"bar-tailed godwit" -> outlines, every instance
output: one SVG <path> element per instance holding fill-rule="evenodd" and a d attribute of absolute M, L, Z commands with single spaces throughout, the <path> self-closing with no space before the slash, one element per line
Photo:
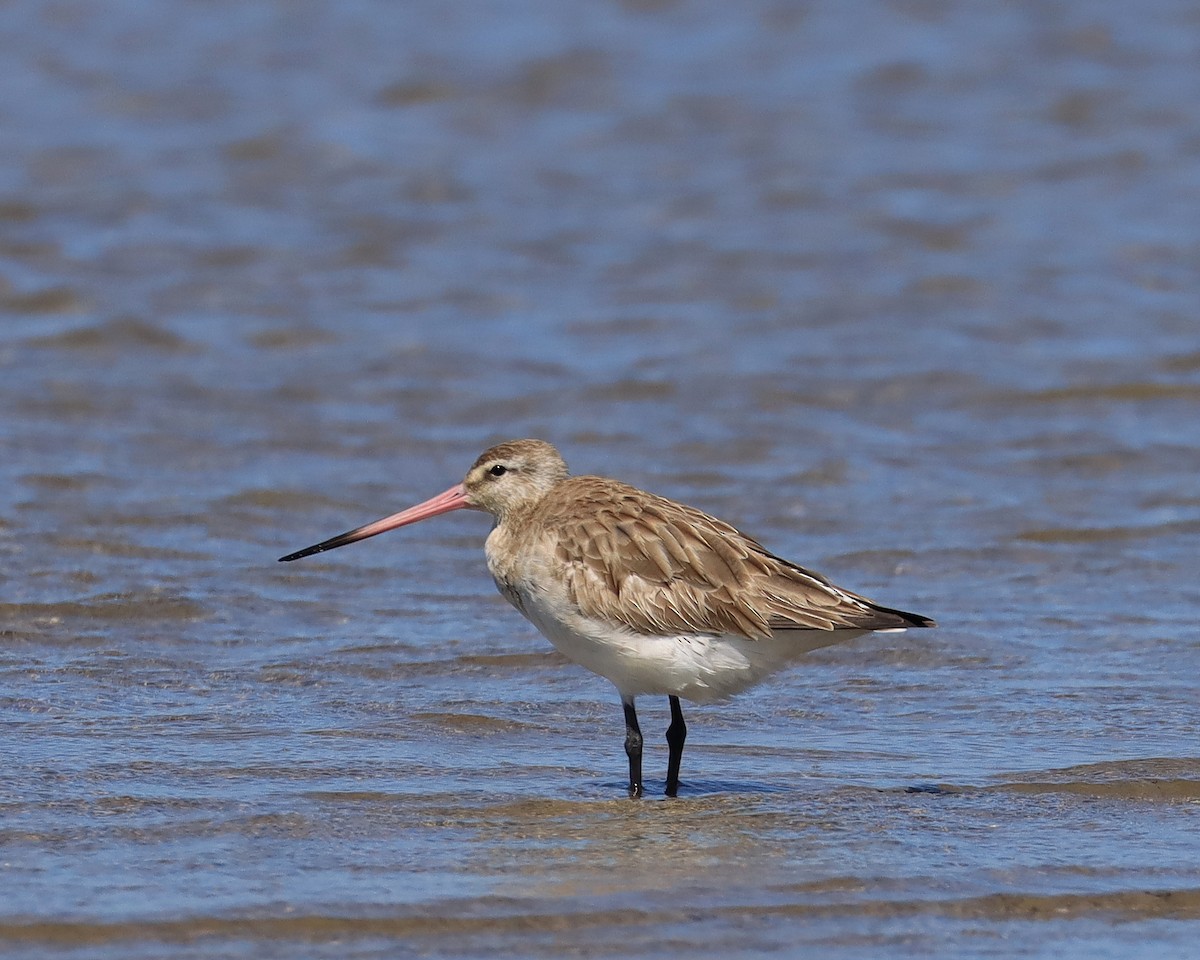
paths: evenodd
<path fill-rule="evenodd" d="M 570 475 L 562 457 L 549 442 L 529 439 L 500 443 L 480 455 L 461 483 L 420 504 L 280 558 L 289 561 L 355 542 L 432 516 L 463 508 L 487 511 L 496 520 L 485 546 L 487 565 L 501 593 L 566 657 L 613 682 L 624 706 L 630 795 L 642 796 L 642 738 L 634 705 L 637 695 L 667 695 L 672 719 L 666 733 L 669 755 L 665 794 L 676 796 L 686 729 L 679 698 L 701 703 L 722 700 L 744 690 L 781 668 L 800 651 L 868 631 L 936 626 L 930 618 L 882 606 L 835 585 L 821 575 L 776 556 L 732 526 L 697 509 L 604 477 Z"/>

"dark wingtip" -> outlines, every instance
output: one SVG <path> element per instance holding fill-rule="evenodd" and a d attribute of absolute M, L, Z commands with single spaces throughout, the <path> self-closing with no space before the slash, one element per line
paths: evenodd
<path fill-rule="evenodd" d="M 871 608 L 877 612 L 893 616 L 900 619 L 902 623 L 890 624 L 890 628 L 931 628 L 939 626 L 933 619 L 921 615 L 900 610 L 881 606 L 871 603 Z"/>

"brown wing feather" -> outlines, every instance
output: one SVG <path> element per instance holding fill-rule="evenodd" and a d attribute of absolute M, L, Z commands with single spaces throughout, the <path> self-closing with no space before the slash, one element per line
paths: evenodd
<path fill-rule="evenodd" d="M 540 506 L 539 526 L 556 539 L 556 557 L 566 577 L 570 596 L 585 615 L 620 623 L 640 633 L 730 633 L 753 639 L 769 637 L 775 630 L 879 629 L 932 624 L 924 618 L 880 607 L 866 599 L 836 587 L 820 575 L 776 557 L 731 526 L 698 510 L 604 478 L 577 477 L 564 481 Z"/>

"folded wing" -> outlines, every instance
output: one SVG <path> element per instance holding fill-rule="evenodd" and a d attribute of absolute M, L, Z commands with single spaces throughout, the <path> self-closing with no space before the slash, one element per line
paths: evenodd
<path fill-rule="evenodd" d="M 934 625 L 928 618 L 880 606 L 865 598 L 837 587 L 821 575 L 777 557 L 733 527 L 698 510 L 611 481 L 579 477 L 573 481 L 593 481 L 588 513 L 545 517 L 547 531 L 556 538 L 556 558 L 564 569 L 571 598 L 585 615 L 625 625 L 638 633 L 732 634 L 758 640 L 786 630 L 872 630 Z"/>

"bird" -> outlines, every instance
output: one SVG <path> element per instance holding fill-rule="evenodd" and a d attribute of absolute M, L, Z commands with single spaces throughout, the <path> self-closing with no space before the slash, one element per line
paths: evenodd
<path fill-rule="evenodd" d="M 343 546 L 459 508 L 485 511 L 495 522 L 485 542 L 486 563 L 500 593 L 568 659 L 607 679 L 617 688 L 624 714 L 630 797 L 643 797 L 643 739 L 634 702 L 638 696 L 667 696 L 670 709 L 665 796 L 676 798 L 686 730 L 680 699 L 699 704 L 724 701 L 774 674 L 799 653 L 865 633 L 937 626 L 929 617 L 883 606 L 836 585 L 823 575 L 777 556 L 733 526 L 698 509 L 609 478 L 570 474 L 561 453 L 546 440 L 520 439 L 495 444 L 479 456 L 460 483 L 419 504 L 279 558 L 285 563 Z"/>

